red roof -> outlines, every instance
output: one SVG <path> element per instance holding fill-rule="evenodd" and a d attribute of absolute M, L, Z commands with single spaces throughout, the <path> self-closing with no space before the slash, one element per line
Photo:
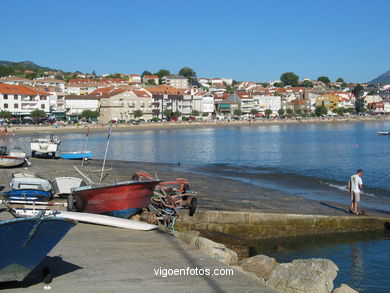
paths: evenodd
<path fill-rule="evenodd" d="M 152 96 L 146 91 L 138 90 L 134 90 L 132 91 L 137 97 L 144 98 L 149 98 Z"/>
<path fill-rule="evenodd" d="M 160 78 L 156 75 L 145 75 L 144 78 L 147 79 L 157 79 Z"/>
<path fill-rule="evenodd" d="M 3 94 L 8 94 L 27 95 L 42 95 L 49 96 L 50 94 L 44 91 L 39 90 L 28 86 L 22 85 L 12 85 L 0 83 L 0 93 Z"/>

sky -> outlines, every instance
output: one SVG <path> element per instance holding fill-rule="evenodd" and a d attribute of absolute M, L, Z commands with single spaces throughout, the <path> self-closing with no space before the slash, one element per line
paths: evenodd
<path fill-rule="evenodd" d="M 300 79 L 307 78 L 315 79 L 324 74 L 332 80 L 342 77 L 348 82 L 364 82 L 369 81 L 390 69 L 390 28 L 388 15 L 390 8 L 390 0 L 329 0 L 325 1 L 287 0 L 243 0 L 239 1 L 223 0 L 181 0 L 144 0 L 66 0 L 0 0 L 0 33 L 1 37 L 0 60 L 15 61 L 32 61 L 39 65 L 63 70 L 90 73 L 94 70 L 99 74 L 120 73 L 130 74 L 134 73 L 141 74 L 145 69 L 155 73 L 160 69 L 167 69 L 176 74 L 184 66 L 190 67 L 196 71 L 198 77 L 221 77 L 241 80 L 266 82 L 279 79 L 283 72 L 293 72 L 299 75 Z"/>

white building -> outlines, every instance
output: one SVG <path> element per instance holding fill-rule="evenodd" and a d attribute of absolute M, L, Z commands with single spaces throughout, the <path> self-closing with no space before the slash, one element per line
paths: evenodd
<path fill-rule="evenodd" d="M 12 85 L 0 83 L 0 110 L 8 111 L 15 115 L 27 115 L 32 111 L 37 109 L 45 111 L 46 113 L 50 112 L 49 93 L 35 89 L 31 87 L 23 85 Z"/>
<path fill-rule="evenodd" d="M 32 85 L 32 80 L 29 79 L 16 76 L 9 76 L 5 77 L 1 77 L 0 79 L 0 83 L 4 83 L 14 85 Z"/>
<path fill-rule="evenodd" d="M 107 86 L 106 84 L 92 83 L 67 83 L 65 87 L 65 92 L 70 95 L 87 95 L 89 94 L 98 88 L 102 88 Z"/>
<path fill-rule="evenodd" d="M 198 92 L 192 96 L 192 110 L 195 110 L 201 113 L 208 113 L 210 117 L 210 114 L 214 113 L 215 109 L 214 102 L 214 96 L 210 93 L 202 92 Z"/>
<path fill-rule="evenodd" d="M 179 75 L 167 75 L 169 76 L 164 76 L 161 80 L 162 84 L 165 84 L 171 87 L 178 89 L 188 89 L 189 87 L 188 79 L 186 77 Z"/>
<path fill-rule="evenodd" d="M 280 96 L 268 95 L 254 95 L 253 98 L 254 109 L 258 110 L 259 112 L 264 113 L 266 109 L 270 109 L 271 110 L 275 113 L 280 109 L 281 109 L 281 98 Z"/>
<path fill-rule="evenodd" d="M 66 82 L 63 80 L 56 79 L 52 78 L 37 78 L 32 81 L 34 86 L 36 85 L 40 86 L 51 87 L 59 87 L 63 93 L 65 90 L 65 86 Z"/>
<path fill-rule="evenodd" d="M 65 97 L 65 103 L 66 115 L 69 116 L 75 116 L 81 114 L 82 111 L 87 110 L 95 111 L 99 110 L 101 96 L 95 95 L 70 95 Z"/>

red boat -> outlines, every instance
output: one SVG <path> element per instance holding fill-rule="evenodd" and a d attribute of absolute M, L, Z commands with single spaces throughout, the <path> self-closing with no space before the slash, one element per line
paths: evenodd
<path fill-rule="evenodd" d="M 73 195 L 75 198 L 75 208 L 77 211 L 109 215 L 124 218 L 129 218 L 143 208 L 148 206 L 155 188 L 161 181 L 149 181 L 131 181 L 121 182 L 114 185 L 104 186 L 84 186 L 73 189 Z"/>

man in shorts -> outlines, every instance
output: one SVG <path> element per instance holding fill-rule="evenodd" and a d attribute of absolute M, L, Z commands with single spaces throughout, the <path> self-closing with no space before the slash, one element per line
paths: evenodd
<path fill-rule="evenodd" d="M 351 206 L 350 210 L 354 215 L 358 215 L 358 204 L 360 200 L 360 191 L 363 187 L 363 183 L 361 177 L 363 173 L 363 169 L 358 169 L 360 170 L 357 170 L 356 174 L 352 175 L 349 182 L 348 183 L 348 189 L 350 193 L 351 197 Z"/>

